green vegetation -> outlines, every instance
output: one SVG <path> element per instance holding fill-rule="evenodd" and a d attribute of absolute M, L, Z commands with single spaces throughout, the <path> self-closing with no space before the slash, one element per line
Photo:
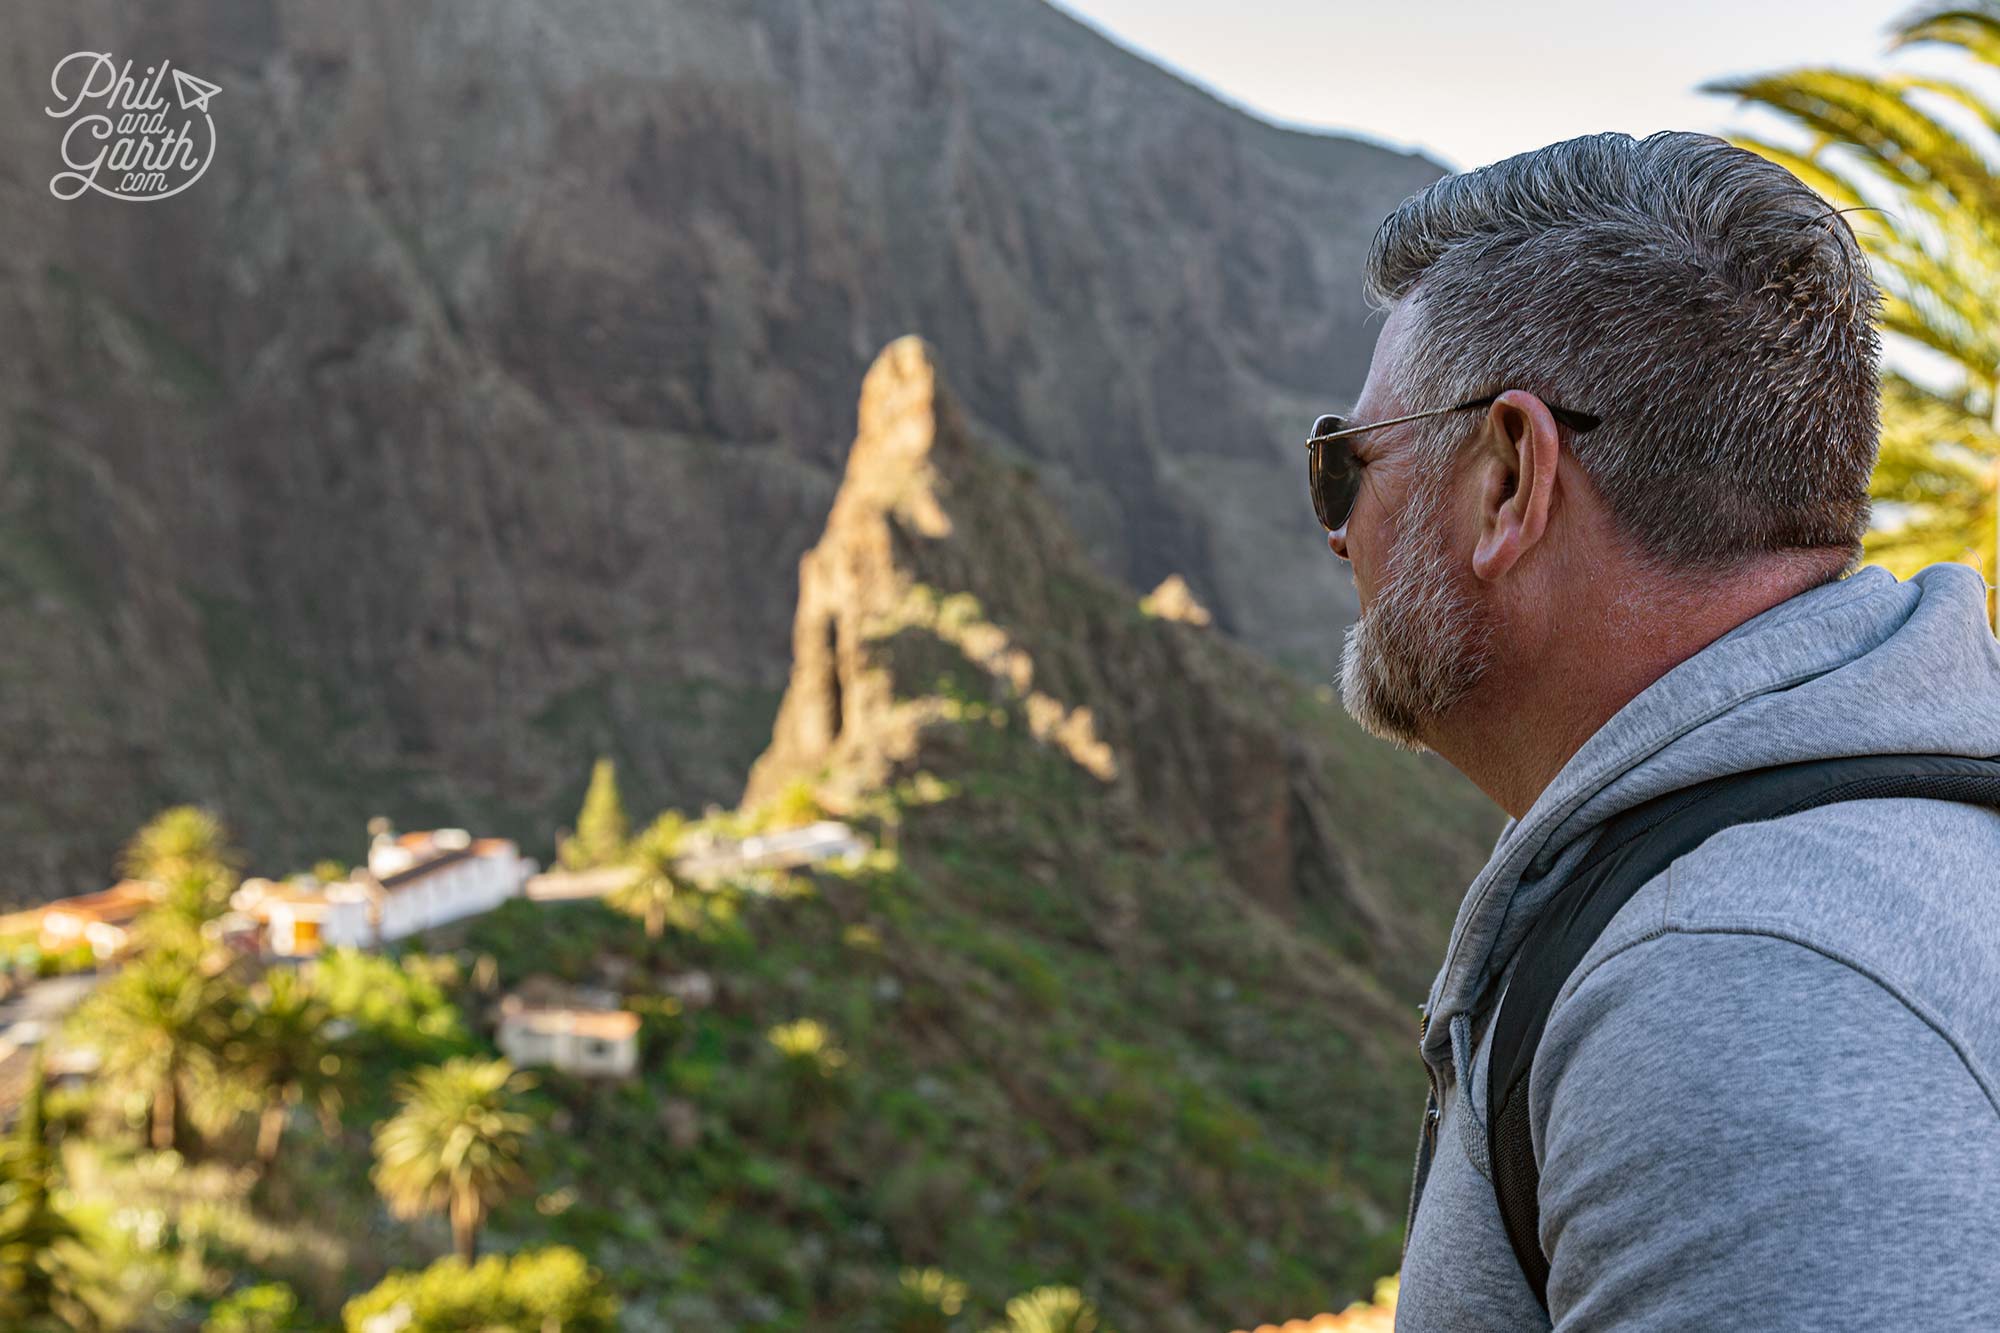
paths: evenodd
<path fill-rule="evenodd" d="M 686 920 L 689 895 L 697 890 L 680 872 L 677 863 L 689 832 L 685 819 L 676 811 L 665 812 L 631 845 L 629 858 L 636 872 L 631 883 L 609 896 L 611 905 L 642 920 L 648 939 L 660 939 L 672 914 Z"/>
<path fill-rule="evenodd" d="M 342 1062 L 327 1035 L 331 1009 L 295 971 L 271 971 L 249 988 L 232 1017 L 233 1034 L 225 1039 L 223 1048 L 234 1078 L 261 1099 L 255 1157 L 266 1171 L 277 1158 L 284 1129 L 295 1106 L 311 1104 L 328 1123 L 339 1114 Z"/>
<path fill-rule="evenodd" d="M 305 1327 L 299 1320 L 298 1296 L 284 1283 L 264 1283 L 245 1288 L 214 1304 L 203 1326 L 203 1333 L 292 1333 Z"/>
<path fill-rule="evenodd" d="M 399 1093 L 402 1109 L 375 1132 L 376 1183 L 396 1216 L 408 1218 L 439 1210 L 449 1216 L 457 1257 L 469 1265 L 475 1256 L 478 1232 L 492 1208 L 523 1189 L 529 1181 L 521 1160 L 536 1122 L 521 1110 L 518 1096 L 530 1083 L 504 1060 L 483 1061 L 455 1058 L 438 1067 L 420 1070 L 403 1081 Z"/>
<path fill-rule="evenodd" d="M 104 1073 L 116 1085 L 142 1094 L 150 1109 L 146 1133 L 152 1149 L 187 1152 L 193 1143 L 192 1112 L 217 1083 L 221 1039 L 226 1028 L 224 983 L 208 959 L 198 953 L 192 939 L 158 940 L 139 961 L 125 968 L 82 1009 L 82 1020 L 103 1047 Z"/>
<path fill-rule="evenodd" d="M 903 1269 L 882 1319 L 882 1333 L 950 1333 L 970 1294 L 967 1285 L 934 1268 L 918 1269 Z"/>
<path fill-rule="evenodd" d="M 473 1265 L 456 1256 L 441 1260 L 419 1273 L 398 1273 L 346 1304 L 342 1316 L 348 1333 L 367 1333 L 371 1321 L 398 1308 L 407 1311 L 407 1322 L 395 1325 L 404 1333 L 467 1333 L 472 1330 L 553 1330 L 559 1333 L 607 1333 L 614 1328 L 619 1302 L 604 1289 L 601 1275 L 574 1249 L 557 1246 L 507 1257 L 490 1256 Z"/>
<path fill-rule="evenodd" d="M 86 1297 L 90 1279 L 86 1252 L 78 1229 L 53 1202 L 58 1183 L 55 1161 L 47 1143 L 46 1087 L 39 1058 L 17 1124 L 0 1157 L 0 1327 L 26 1333 L 57 1329 L 96 1328 L 99 1315 Z"/>
<path fill-rule="evenodd" d="M 825 814 L 814 792 L 811 782 L 803 777 L 795 778 L 783 786 L 775 797 L 753 813 L 753 820 L 746 832 L 759 833 L 803 827 L 824 818 Z"/>
<path fill-rule="evenodd" d="M 991 1329 L 988 1333 L 1113 1333 L 1100 1320 L 1094 1307 L 1075 1289 L 1063 1287 L 1041 1287 L 1008 1301 L 1005 1321 Z"/>
<path fill-rule="evenodd" d="M 1380 834 L 1343 849 L 1342 880 L 1283 915 L 1240 891 L 1209 834 L 1179 839 L 1108 782 L 1081 726 L 1055 737 L 1046 720 L 1076 710 L 1080 664 L 1050 653 L 1032 664 L 1042 717 L 1003 678 L 1026 641 L 1001 633 L 979 600 L 918 587 L 909 615 L 864 642 L 924 718 L 918 750 L 858 794 L 827 770 L 789 776 L 753 807 L 691 819 L 671 809 L 622 842 L 634 883 L 608 901 L 522 901 L 383 953 L 334 950 L 294 972 L 223 955 L 201 930 L 149 931 L 149 949 L 80 1010 L 66 1038 L 102 1046 L 107 1072 L 61 1115 L 68 1187 L 118 1282 L 116 1326 L 175 1333 L 199 1322 L 325 1330 L 407 1310 L 411 1328 L 574 1326 L 915 1333 L 1211 1332 L 1347 1303 L 1396 1262 L 1420 1067 L 1409 1057 L 1406 994 L 1450 918 L 1434 887 L 1489 840 L 1435 769 L 1356 744 L 1339 709 L 1285 694 L 1278 723 L 1308 749 L 1326 820 L 1365 820 Z M 542 1070 L 533 1086 L 494 1056 L 499 998 L 567 986 L 608 992 L 640 1018 L 637 1075 L 614 1083 Z M 823 817 L 822 793 L 873 849 L 860 859 L 691 883 L 678 866 L 695 838 L 726 841 Z M 1158 634 L 1115 593 L 1074 580 L 1067 615 L 1104 601 L 1131 633 Z"/>
<path fill-rule="evenodd" d="M 595 763 L 574 836 L 561 841 L 558 851 L 560 862 L 568 870 L 582 870 L 613 866 L 627 858 L 629 823 L 618 789 L 614 761 L 601 757 Z"/>
<path fill-rule="evenodd" d="M 161 812 L 134 836 L 121 858 L 127 876 L 166 885 L 192 879 L 223 880 L 240 858 L 228 845 L 228 834 L 219 818 L 210 812 L 193 806 L 177 806 Z"/>
<path fill-rule="evenodd" d="M 1735 141 L 1787 167 L 1848 215 L 1884 292 L 1883 329 L 1946 359 L 1957 382 L 1935 389 L 1893 370 L 1884 374 L 1881 451 L 1871 490 L 1887 517 L 1866 539 L 1869 556 L 1903 577 L 1937 560 L 1970 562 L 1996 584 L 1996 524 L 2000 524 L 2000 259 L 2000 177 L 1991 165 L 2000 151 L 2000 108 L 1967 82 L 1913 73 L 1862 73 L 1828 69 L 1799 70 L 1710 83 L 1704 90 L 1734 95 L 1771 110 L 1805 133 L 1808 143 L 1799 149 L 1747 136 Z M 2000 68 L 2000 5 L 1929 5 L 1895 23 L 1891 47 L 1940 46 L 1966 56 L 1969 74 Z"/>

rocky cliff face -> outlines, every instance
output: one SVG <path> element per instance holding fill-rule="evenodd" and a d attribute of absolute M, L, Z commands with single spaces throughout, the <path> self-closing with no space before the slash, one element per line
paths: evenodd
<path fill-rule="evenodd" d="M 907 337 L 886 348 L 863 382 L 857 435 L 823 535 L 800 561 L 793 675 L 745 796 L 752 806 L 804 788 L 882 840 L 889 870 L 823 881 L 811 912 L 772 916 L 755 927 L 764 965 L 800 1012 L 842 1012 L 826 992 L 868 985 L 869 968 L 893 959 L 906 999 L 855 1027 L 873 1032 L 859 1063 L 898 1061 L 906 1087 L 946 1086 L 931 1113 L 951 1126 L 954 1169 L 1003 1183 L 991 1210 L 943 1206 L 923 1226 L 890 1227 L 901 1255 L 972 1275 L 995 1249 L 1030 1271 L 1084 1276 L 1112 1326 L 1179 1333 L 1344 1304 L 1396 1264 L 1421 1063 L 1409 1058 L 1416 1007 L 1444 946 L 1454 908 L 1501 826 L 1500 812 L 1436 756 L 1395 751 L 1361 734 L 1338 705 L 1209 626 L 1172 592 L 1145 598 L 1097 571 L 1052 497 L 969 426 L 926 343 Z M 881 940 L 879 957 L 801 966 L 790 952 L 804 937 L 862 928 Z M 925 1146 L 898 1134 L 893 1162 L 847 1166 L 854 1181 L 897 1180 Z M 896 1204 L 874 1196 L 855 1215 L 901 1215 Z M 981 1249 L 987 1223 L 1016 1229 Z"/>
<path fill-rule="evenodd" d="M 1364 737 L 1334 702 L 1189 615 L 1148 613 L 1129 589 L 1098 572 L 1052 500 L 1025 469 L 1007 465 L 973 436 L 926 343 L 907 337 L 887 347 L 863 381 L 857 436 L 822 538 L 800 561 L 792 672 L 769 747 L 753 767 L 743 800 L 755 806 L 802 782 L 833 810 L 864 811 L 871 793 L 925 776 L 960 788 L 944 819 L 1036 864 L 1035 837 L 1003 790 L 980 795 L 990 773 L 977 720 L 1030 737 L 1086 796 L 1062 816 L 1111 843 L 1151 855 L 1213 856 L 1215 890 L 1321 933 L 1372 974 L 1419 992 L 1434 965 L 1461 889 L 1483 862 L 1502 820 L 1480 794 L 1435 756 L 1410 757 Z"/>
<path fill-rule="evenodd" d="M 529 0 L 349 7 L 267 2 L 48 3 L 12 10 L 0 94 L 0 317 L 9 333 L 0 371 L 0 802 L 13 899 L 99 884 L 118 839 L 163 802 L 193 798 L 218 805 L 268 869 L 356 849 L 368 814 L 475 824 L 538 839 L 574 807 L 591 754 L 614 753 L 635 807 L 729 800 L 766 735 L 789 669 L 797 561 L 822 528 L 853 426 L 851 384 L 885 340 L 918 330 L 958 369 L 964 414 L 1040 475 L 1096 563 L 1136 590 L 1180 572 L 1224 632 L 1277 657 L 1330 672 L 1350 595 L 1316 539 L 1296 444 L 1315 411 L 1354 392 L 1369 352 L 1356 274 L 1375 221 L 1439 168 L 1371 146 L 1271 129 L 1126 54 L 1037 0 L 621 0 L 557 12 Z M 41 111 L 55 61 L 85 48 L 175 63 L 216 83 L 217 160 L 193 190 L 147 204 L 50 196 L 60 134 Z"/>

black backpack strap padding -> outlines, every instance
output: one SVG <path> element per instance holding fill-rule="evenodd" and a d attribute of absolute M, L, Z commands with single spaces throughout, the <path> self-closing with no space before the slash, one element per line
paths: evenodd
<path fill-rule="evenodd" d="M 1533 1058 L 1558 993 L 1612 918 L 1643 885 L 1725 827 L 1781 817 L 1842 800 L 1918 797 L 2000 806 L 2000 760 L 1940 755 L 1875 755 L 1808 761 L 1729 775 L 1654 798 L 1611 820 L 1584 862 L 1545 904 L 1523 940 L 1493 1027 L 1487 1092 L 1489 1157 L 1500 1213 L 1521 1269 L 1545 1311 L 1550 1266 L 1539 1242 L 1539 1174 L 1529 1126 L 1529 1080 Z"/>

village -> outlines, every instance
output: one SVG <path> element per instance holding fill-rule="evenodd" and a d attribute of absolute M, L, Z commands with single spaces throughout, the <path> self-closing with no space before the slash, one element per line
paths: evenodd
<path fill-rule="evenodd" d="M 230 896 L 227 910 L 205 924 L 203 932 L 233 955 L 251 957 L 268 967 L 301 966 L 338 947 L 376 951 L 491 912 L 510 900 L 523 899 L 560 911 L 561 904 L 609 897 L 628 885 L 637 871 L 629 865 L 545 870 L 509 837 L 478 837 L 459 827 L 397 833 L 386 818 L 370 821 L 366 857 L 349 875 L 324 881 L 311 872 L 280 879 L 245 877 Z M 84 1081 L 98 1070 L 98 1053 L 88 1046 L 50 1043 L 62 1018 L 143 946 L 137 923 L 163 899 L 161 884 L 127 877 L 102 890 L 0 917 L 0 940 L 23 943 L 33 962 L 0 973 L 0 1127 L 13 1124 L 40 1048 L 46 1076 L 55 1087 Z M 495 1007 L 495 1044 L 517 1067 L 546 1067 L 589 1078 L 629 1078 L 637 1068 L 640 1015 L 619 1007 L 615 993 L 591 988 L 538 986 L 502 996 Z M 701 827 L 683 840 L 674 867 L 689 884 L 758 883 L 758 878 L 826 862 L 854 862 L 867 846 L 843 821 L 824 819 L 799 827 L 730 838 Z"/>

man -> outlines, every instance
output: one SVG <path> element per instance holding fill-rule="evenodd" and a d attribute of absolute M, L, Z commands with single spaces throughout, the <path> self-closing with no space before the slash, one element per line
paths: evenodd
<path fill-rule="evenodd" d="M 1774 763 L 1876 753 L 2000 757 L 2000 646 L 1985 625 L 1985 586 L 1971 567 L 1941 563 L 1906 581 L 1858 564 L 1877 440 L 1877 294 L 1846 221 L 1786 170 L 1707 135 L 1591 135 L 1437 182 L 1387 218 L 1368 257 L 1367 292 L 1388 313 L 1351 424 L 1363 427 L 1319 447 L 1351 447 L 1359 472 L 1349 511 L 1325 516 L 1332 551 L 1351 563 L 1361 606 L 1341 663 L 1344 705 L 1372 735 L 1444 756 L 1512 816 L 1464 901 L 1427 1004 L 1422 1049 L 1440 1109 L 1421 1148 L 1397 1314 L 1399 1329 L 2000 1329 L 2000 810 L 1940 799 L 1857 799 L 1723 831 L 1644 884 L 1571 975 L 1535 1051 L 1530 1104 L 1549 1312 L 1536 1301 L 1502 1227 L 1486 1157 L 1489 1024 L 1523 935 L 1608 819 L 1658 794 Z"/>

